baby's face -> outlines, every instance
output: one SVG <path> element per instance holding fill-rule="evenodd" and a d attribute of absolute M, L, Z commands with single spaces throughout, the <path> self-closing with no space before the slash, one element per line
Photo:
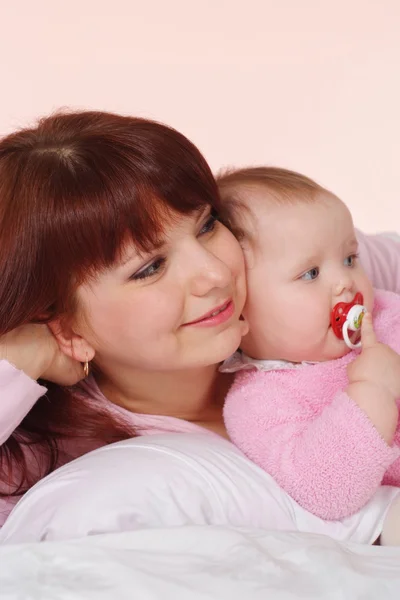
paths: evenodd
<path fill-rule="evenodd" d="M 243 245 L 247 269 L 248 293 L 244 313 L 251 330 L 242 340 L 241 348 L 246 354 L 259 359 L 282 359 L 294 362 L 331 360 L 342 356 L 348 352 L 346 345 L 334 335 L 330 325 L 331 309 L 339 302 L 351 302 L 357 292 L 362 292 L 367 310 L 373 310 L 373 289 L 357 257 L 358 247 L 350 212 L 342 202 L 328 193 L 321 193 L 315 202 L 307 203 L 300 200 L 297 204 L 281 205 L 267 197 L 265 192 L 250 194 L 246 202 L 252 218 L 246 218 L 245 228 L 254 239 L 244 239 Z"/>

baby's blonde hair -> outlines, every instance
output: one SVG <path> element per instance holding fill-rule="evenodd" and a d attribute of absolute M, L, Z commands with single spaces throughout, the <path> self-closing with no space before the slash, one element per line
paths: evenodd
<path fill-rule="evenodd" d="M 299 194 L 310 196 L 314 196 L 316 192 L 327 191 L 327 190 L 311 179 L 300 173 L 283 168 L 262 166 L 237 169 L 226 169 L 220 172 L 216 177 L 221 196 L 230 195 L 243 188 L 247 187 L 260 186 L 280 196 L 286 197 L 290 197 L 294 194 Z"/>
<path fill-rule="evenodd" d="M 319 193 L 328 191 L 313 180 L 300 173 L 283 168 L 262 166 L 237 169 L 226 169 L 217 174 L 216 178 L 223 206 L 222 219 L 240 240 L 245 234 L 239 223 L 237 217 L 238 211 L 249 210 L 248 205 L 244 201 L 244 194 L 249 193 L 255 189 L 262 189 L 268 192 L 268 199 L 283 204 L 291 204 L 300 201 L 313 203 Z"/>

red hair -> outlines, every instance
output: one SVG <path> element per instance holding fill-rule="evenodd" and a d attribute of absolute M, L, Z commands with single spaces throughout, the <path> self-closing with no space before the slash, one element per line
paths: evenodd
<path fill-rule="evenodd" d="M 58 114 L 41 120 L 35 128 L 22 130 L 4 138 L 0 143 L 0 336 L 21 325 L 31 322 L 49 322 L 55 317 L 74 314 L 74 292 L 76 287 L 100 269 L 111 265 L 118 257 L 124 242 L 130 237 L 138 249 L 147 250 L 158 243 L 167 212 L 187 214 L 208 203 L 219 213 L 219 196 L 214 178 L 205 160 L 195 146 L 177 131 L 157 122 L 105 113 L 84 111 L 76 113 Z M 122 422 L 115 422 L 106 411 L 96 412 L 71 390 L 45 383 L 49 390 L 46 397 L 41 398 L 8 440 L 0 447 L 0 463 L 3 473 L 2 480 L 12 484 L 12 493 L 20 494 L 59 464 L 64 439 L 95 440 L 99 446 L 134 435 L 134 431 Z M 25 457 L 29 448 L 39 463 L 39 474 L 30 474 Z"/>

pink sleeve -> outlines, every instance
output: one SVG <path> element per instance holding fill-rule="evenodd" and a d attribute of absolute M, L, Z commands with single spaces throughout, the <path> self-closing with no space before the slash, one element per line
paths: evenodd
<path fill-rule="evenodd" d="M 28 413 L 39 397 L 45 394 L 47 390 L 29 377 L 24 372 L 19 370 L 5 360 L 0 360 L 0 445 L 4 443 Z"/>
<path fill-rule="evenodd" d="M 360 260 L 373 284 L 374 288 L 400 293 L 400 236 L 397 240 L 395 235 L 366 235 L 357 230 L 357 236 L 359 244 Z"/>
<path fill-rule="evenodd" d="M 40 385 L 29 377 L 24 372 L 17 369 L 5 360 L 0 360 L 0 445 L 4 443 L 27 414 L 38 399 L 40 397 L 46 393 L 46 388 Z M 18 498 L 10 497 L 0 497 L 0 527 L 3 525 L 8 515 L 11 511 Z"/>
<path fill-rule="evenodd" d="M 315 515 L 326 520 L 339 520 L 356 512 L 368 502 L 380 485 L 385 472 L 400 454 L 399 449 L 389 447 L 381 437 L 368 418 L 345 393 L 339 393 L 331 404 L 325 407 L 320 414 L 314 415 L 309 406 L 293 397 L 284 387 L 268 381 L 268 399 L 264 398 L 266 382 L 254 377 L 246 385 L 234 386 L 226 401 L 224 414 L 227 430 L 233 442 L 252 460 L 271 475 L 283 489 L 304 508 Z"/>

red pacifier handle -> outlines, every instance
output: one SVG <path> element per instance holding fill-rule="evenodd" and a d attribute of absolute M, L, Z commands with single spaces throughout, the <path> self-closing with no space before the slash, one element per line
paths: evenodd
<path fill-rule="evenodd" d="M 343 327 L 346 320 L 349 312 L 352 307 L 356 305 L 363 305 L 363 296 L 359 291 L 355 296 L 352 302 L 348 303 L 342 302 L 336 304 L 332 310 L 331 317 L 331 323 L 332 329 L 338 339 L 344 340 L 343 333 Z"/>

